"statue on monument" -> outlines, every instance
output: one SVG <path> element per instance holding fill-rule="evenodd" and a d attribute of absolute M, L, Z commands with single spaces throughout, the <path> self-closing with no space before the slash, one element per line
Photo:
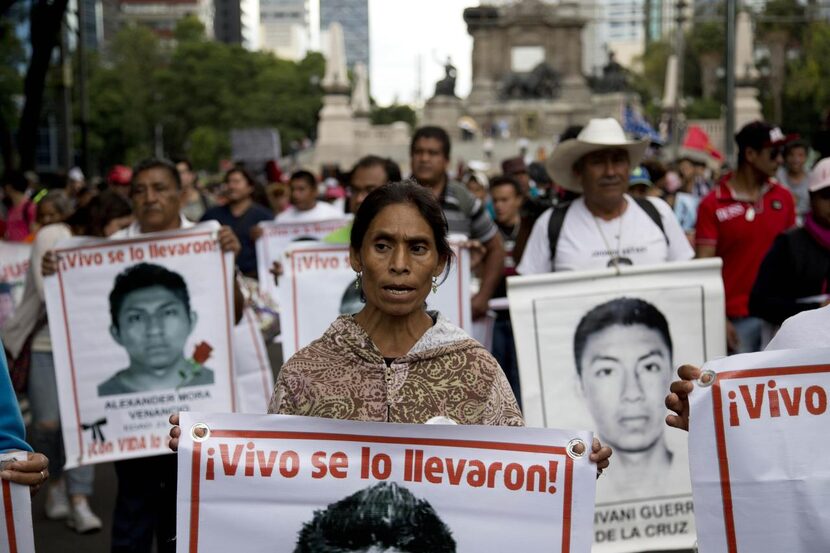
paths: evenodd
<path fill-rule="evenodd" d="M 435 96 L 450 96 L 455 97 L 455 87 L 457 75 L 457 68 L 453 65 L 450 57 L 449 56 L 444 64 L 445 77 L 436 83 L 435 92 Z"/>
<path fill-rule="evenodd" d="M 593 83 L 594 90 L 600 93 L 625 92 L 628 88 L 628 72 L 621 64 L 616 61 L 614 52 L 609 50 L 608 55 L 608 62 L 603 68 L 603 75 Z"/>
<path fill-rule="evenodd" d="M 514 99 L 551 99 L 559 97 L 561 90 L 561 78 L 558 72 L 546 63 L 542 61 L 530 73 L 509 73 L 502 81 L 499 92 L 499 96 L 501 100 Z"/>

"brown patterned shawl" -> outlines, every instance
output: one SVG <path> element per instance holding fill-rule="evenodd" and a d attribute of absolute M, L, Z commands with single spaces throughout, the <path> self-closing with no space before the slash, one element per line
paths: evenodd
<path fill-rule="evenodd" d="M 273 413 L 378 422 L 423 423 L 436 416 L 446 416 L 460 424 L 524 426 L 524 421 L 513 394 L 500 366 L 486 349 L 439 314 L 435 325 L 428 330 L 406 355 L 395 360 L 389 368 L 377 348 L 363 329 L 347 314 L 335 320 L 322 337 L 296 353 L 282 366 L 268 412 Z"/>

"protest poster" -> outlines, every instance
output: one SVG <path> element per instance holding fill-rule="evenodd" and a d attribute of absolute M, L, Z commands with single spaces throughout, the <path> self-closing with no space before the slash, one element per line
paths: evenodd
<path fill-rule="evenodd" d="M 516 343 L 524 413 L 529 426 L 588 428 L 594 430 L 602 442 L 614 448 L 614 465 L 598 483 L 594 552 L 627 552 L 690 548 L 695 541 L 694 518 L 685 433 L 665 426 L 665 397 L 678 364 L 702 362 L 725 354 L 724 302 L 720 259 L 649 265 L 579 272 L 567 272 L 508 278 L 508 300 Z"/>
<path fill-rule="evenodd" d="M 710 553 L 747 553 L 764 552 L 813 553 L 830 550 L 830 514 L 827 507 L 830 494 L 830 471 L 825 460 L 830 453 L 830 442 L 826 441 L 828 397 L 830 393 L 830 348 L 817 349 L 779 350 L 732 356 L 707 363 L 690 397 L 689 454 L 700 551 Z"/>
<path fill-rule="evenodd" d="M 0 329 L 13 316 L 15 309 L 22 297 L 27 272 L 31 253 L 31 245 L 0 240 Z"/>
<path fill-rule="evenodd" d="M 360 291 L 356 286 L 356 276 L 349 263 L 349 247 L 316 243 L 297 243 L 286 249 L 286 259 L 278 293 L 284 359 L 288 359 L 298 350 L 321 336 L 338 315 L 358 313 L 363 307 Z M 455 257 L 451 268 L 435 294 L 431 293 L 427 299 L 427 309 L 437 310 L 453 323 L 469 333 L 472 329 L 469 251 L 454 241 L 450 241 Z"/>
<path fill-rule="evenodd" d="M 231 340 L 233 324 L 233 254 L 222 252 L 216 238 L 219 223 L 211 222 L 186 230 L 144 235 L 135 239 L 115 240 L 73 238 L 58 244 L 58 273 L 45 279 L 46 302 L 56 372 L 67 467 L 167 453 L 168 415 L 190 409 L 233 410 L 235 402 Z"/>
<path fill-rule="evenodd" d="M 256 252 L 260 291 L 276 300 L 278 296 L 277 289 L 271 270 L 274 262 L 279 262 L 284 264 L 283 253 L 292 243 L 297 242 L 319 241 L 348 224 L 352 217 L 345 217 L 316 222 L 302 223 L 279 223 L 272 221 L 259 223 L 258 227 L 262 230 L 262 235 L 256 242 Z"/>
<path fill-rule="evenodd" d="M 31 503 L 31 495 L 29 487 L 6 480 L 0 480 L 0 495 L 2 495 L 3 517 L 0 518 L 0 553 L 35 553 Z M 27 459 L 26 452 L 14 452 L 0 455 L 0 469 L 5 463 Z"/>
<path fill-rule="evenodd" d="M 597 466 L 572 451 L 577 440 L 590 446 L 592 438 L 589 432 L 508 427 L 374 423 L 274 415 L 230 415 L 183 412 L 178 458 L 177 553 L 204 553 L 242 551 L 247 553 L 343 551 L 428 551 L 432 553 L 501 551 L 589 553 Z M 200 437 L 197 429 L 208 430 Z"/>
<path fill-rule="evenodd" d="M 242 318 L 234 328 L 233 335 L 234 378 L 237 395 L 235 412 L 242 413 L 266 413 L 274 386 L 273 375 L 268 353 L 254 313 L 250 307 L 245 307 Z"/>

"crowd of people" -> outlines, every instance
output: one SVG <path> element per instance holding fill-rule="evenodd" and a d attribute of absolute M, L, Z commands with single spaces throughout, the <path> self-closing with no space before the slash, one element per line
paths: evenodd
<path fill-rule="evenodd" d="M 234 253 L 239 276 L 258 278 L 255 241 L 260 237 L 259 222 L 317 222 L 352 214 L 354 220 L 326 240 L 348 245 L 365 306 L 356 316 L 340 316 L 312 349 L 302 349 L 280 369 L 269 412 L 377 421 L 422 423 L 439 414 L 463 424 L 523 425 L 518 362 L 506 297 L 506 279 L 510 276 L 652 264 L 711 257 L 722 258 L 729 353 L 760 351 L 786 318 L 828 304 L 830 272 L 830 159 L 816 160 L 808 144 L 760 120 L 744 126 L 735 137 L 739 159 L 731 170 L 703 150 L 682 148 L 675 159 L 665 159 L 647 139 L 630 139 L 615 119 L 594 119 L 566 131 L 546 159 L 530 159 L 525 151 L 493 167 L 451 163 L 451 137 L 440 127 L 421 127 L 414 132 L 410 148 L 410 178 L 403 181 L 400 167 L 390 159 L 372 155 L 360 159 L 347 173 L 322 179 L 304 168 L 284 176 L 272 164 L 262 172 L 269 184 L 241 164 L 228 170 L 218 187 L 204 186 L 188 160 L 149 159 L 132 169 L 118 164 L 101 183 L 88 182 L 78 168 L 70 170 L 64 186 L 40 187 L 36 175 L 8 171 L 2 176 L 3 202 L 0 229 L 3 241 L 32 243 L 31 258 L 21 301 L 0 332 L 10 366 L 16 390 L 30 399 L 32 421 L 29 442 L 22 442 L 22 426 L 16 409 L 6 449 L 39 451 L 0 476 L 47 487 L 46 517 L 64 520 L 82 534 L 100 529 L 103 522 L 88 506 L 95 476 L 91 465 L 62 472 L 63 456 L 54 364 L 42 280 L 56 271 L 55 244 L 71 236 L 124 238 L 191 227 L 199 221 L 218 221 L 221 249 Z M 155 535 L 158 551 L 174 551 L 176 468 L 175 455 L 115 462 L 119 484 L 112 533 L 112 551 L 150 551 Z M 438 313 L 424 311 L 424 299 L 452 261 L 447 235 L 465 235 L 477 284 L 471 300 L 472 318 L 492 317 L 494 329 L 490 353 Z M 434 405 L 423 401 L 438 364 L 442 385 L 456 388 L 464 403 Z M 348 393 L 353 410 L 327 412 L 321 398 Z M 678 385 L 667 404 L 681 415 L 669 421 L 681 428 L 686 388 Z M 346 363 L 358 374 L 345 389 L 330 382 L 334 370 Z M 611 450 L 596 443 L 591 458 L 606 467 Z M 234 308 L 239 319 L 244 299 L 237 284 Z M 692 367 L 680 376 L 695 377 Z"/>

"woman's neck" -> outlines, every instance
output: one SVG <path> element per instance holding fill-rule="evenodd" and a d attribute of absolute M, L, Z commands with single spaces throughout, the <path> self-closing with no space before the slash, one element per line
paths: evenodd
<path fill-rule="evenodd" d="M 376 308 L 368 304 L 353 318 L 361 326 L 378 349 L 383 357 L 390 358 L 397 358 L 406 355 L 423 335 L 433 324 L 432 318 L 423 310 L 418 310 L 408 315 L 399 317 L 387 315 Z"/>

